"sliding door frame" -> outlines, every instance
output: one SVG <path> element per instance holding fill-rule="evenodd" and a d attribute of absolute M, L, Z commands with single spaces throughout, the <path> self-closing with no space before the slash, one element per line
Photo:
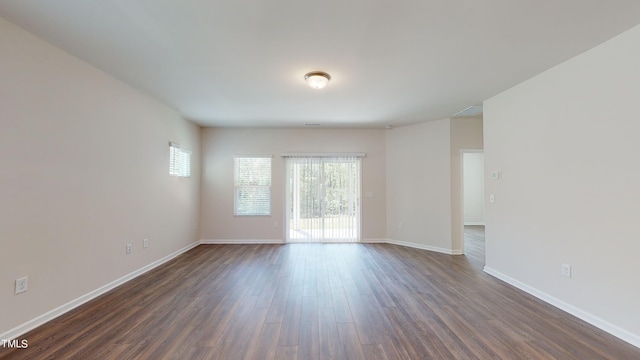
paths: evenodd
<path fill-rule="evenodd" d="M 360 242 L 362 238 L 362 158 L 366 155 L 363 153 L 322 153 L 318 154 L 298 153 L 289 153 L 281 155 L 287 160 L 285 166 L 285 223 L 284 221 L 285 240 L 287 243 L 304 242 L 319 242 L 323 243 L 338 242 Z M 312 235 L 306 238 L 296 239 L 291 237 L 292 223 L 295 219 L 291 219 L 292 206 L 299 205 L 299 200 L 293 201 L 292 197 L 296 197 L 292 188 L 292 181 L 297 181 L 290 178 L 291 164 L 291 158 L 321 158 L 320 164 L 321 188 L 317 190 L 322 192 L 319 197 L 321 200 L 321 229 L 320 238 Z M 327 237 L 326 230 L 326 190 L 325 164 L 329 163 L 325 159 L 343 159 L 345 158 L 354 158 L 354 163 L 356 172 L 355 183 L 349 185 L 353 190 L 355 198 L 350 204 L 356 207 L 353 211 L 355 216 L 355 238 L 344 237 L 333 240 Z M 299 173 L 295 177 L 299 177 Z"/>

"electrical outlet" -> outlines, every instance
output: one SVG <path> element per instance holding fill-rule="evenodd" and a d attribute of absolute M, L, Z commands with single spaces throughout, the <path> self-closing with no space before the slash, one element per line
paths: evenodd
<path fill-rule="evenodd" d="M 567 264 L 562 264 L 562 275 L 568 278 L 571 278 L 571 265 Z"/>
<path fill-rule="evenodd" d="M 126 244 L 126 254 L 131 254 L 132 252 L 132 244 L 128 243 L 130 244 Z"/>
<path fill-rule="evenodd" d="M 402 222 L 399 222 L 398 226 L 399 227 L 397 228 L 402 230 L 404 227 L 404 226 Z"/>
<path fill-rule="evenodd" d="M 278 223 L 276 220 L 273 224 L 273 227 L 276 228 L 280 225 Z"/>
<path fill-rule="evenodd" d="M 22 277 L 24 278 L 16 279 L 15 282 L 15 294 L 17 294 L 25 292 L 28 290 L 28 277 Z"/>
<path fill-rule="evenodd" d="M 144 239 L 143 242 L 143 248 L 148 248 L 149 244 L 149 240 L 148 239 Z"/>

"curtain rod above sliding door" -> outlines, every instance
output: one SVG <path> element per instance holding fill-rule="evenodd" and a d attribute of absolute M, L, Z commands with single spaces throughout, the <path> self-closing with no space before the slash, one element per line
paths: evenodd
<path fill-rule="evenodd" d="M 356 153 L 282 153 L 280 157 L 332 157 L 336 158 L 347 157 L 366 157 L 366 153 L 362 152 L 358 152 Z"/>

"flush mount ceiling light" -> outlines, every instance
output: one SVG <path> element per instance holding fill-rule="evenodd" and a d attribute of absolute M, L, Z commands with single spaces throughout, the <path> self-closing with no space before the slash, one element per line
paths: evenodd
<path fill-rule="evenodd" d="M 331 79 L 330 75 L 324 72 L 318 71 L 313 71 L 305 74 L 304 78 L 309 86 L 315 89 L 321 89 L 325 87 L 330 79 Z"/>

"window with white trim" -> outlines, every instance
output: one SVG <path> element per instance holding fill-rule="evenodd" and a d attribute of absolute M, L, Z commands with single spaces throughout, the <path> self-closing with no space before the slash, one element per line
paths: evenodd
<path fill-rule="evenodd" d="M 234 205 L 234 215 L 239 216 L 262 216 L 271 214 L 271 170 L 272 156 L 236 156 L 234 159 L 234 182 L 235 186 Z"/>
<path fill-rule="evenodd" d="M 181 148 L 179 144 L 169 142 L 169 173 L 171 176 L 184 177 L 190 177 L 191 159 L 191 151 Z"/>

